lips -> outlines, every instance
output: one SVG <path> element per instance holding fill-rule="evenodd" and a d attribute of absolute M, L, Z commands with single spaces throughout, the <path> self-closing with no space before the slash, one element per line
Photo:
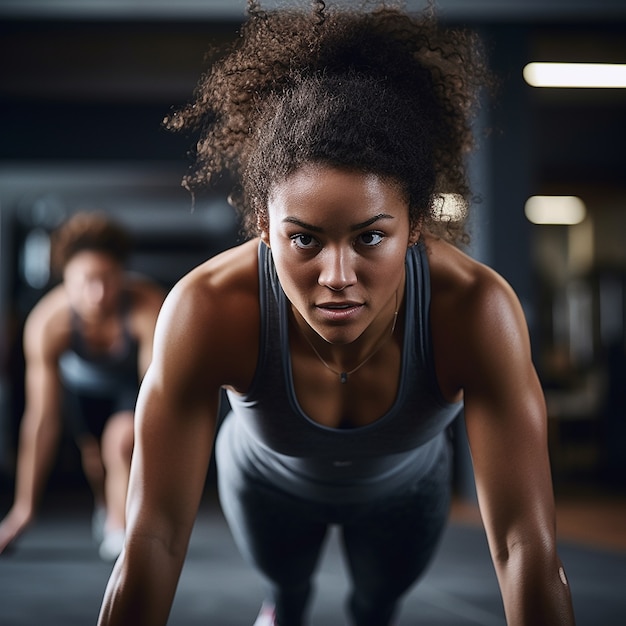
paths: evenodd
<path fill-rule="evenodd" d="M 316 305 L 316 308 L 326 319 L 334 321 L 341 321 L 350 318 L 358 313 L 364 305 L 360 302 L 348 301 L 346 302 L 325 302 Z"/>
<path fill-rule="evenodd" d="M 328 309 L 346 309 L 361 306 L 362 303 L 354 301 L 345 301 L 341 302 L 325 302 L 315 305 L 319 308 Z"/>

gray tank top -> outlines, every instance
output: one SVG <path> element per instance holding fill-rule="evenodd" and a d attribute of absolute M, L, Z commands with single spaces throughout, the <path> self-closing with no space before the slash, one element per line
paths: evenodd
<path fill-rule="evenodd" d="M 121 343 L 113 350 L 105 352 L 93 352 L 85 343 L 80 327 L 80 318 L 72 312 L 70 346 L 59 358 L 59 372 L 62 383 L 71 392 L 85 396 L 118 397 L 124 394 L 136 395 L 139 385 L 138 360 L 138 342 L 132 335 L 128 326 L 128 311 L 130 304 L 125 297 L 120 314 L 123 320 L 123 334 Z"/>
<path fill-rule="evenodd" d="M 259 246 L 259 279 L 261 322 L 258 364 L 249 392 L 243 395 L 227 391 L 233 414 L 226 418 L 226 436 L 231 451 L 247 471 L 297 494 L 323 501 L 357 501 L 387 490 L 423 474 L 432 466 L 445 442 L 445 431 L 460 411 L 461 403 L 447 403 L 442 396 L 436 381 L 429 322 L 430 284 L 429 268 L 424 244 L 420 242 L 408 249 L 406 258 L 405 327 L 400 378 L 396 399 L 388 412 L 369 425 L 348 429 L 336 429 L 323 426 L 309 418 L 298 404 L 293 385 L 288 332 L 288 302 L 277 278 L 270 250 L 262 242 Z"/>

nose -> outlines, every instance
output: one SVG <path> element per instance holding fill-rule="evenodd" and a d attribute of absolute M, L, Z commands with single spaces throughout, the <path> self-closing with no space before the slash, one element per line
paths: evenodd
<path fill-rule="evenodd" d="M 356 284 L 356 273 L 352 251 L 341 248 L 327 248 L 324 252 L 318 282 L 322 286 L 326 287 L 334 291 L 340 291 L 351 285 Z"/>
<path fill-rule="evenodd" d="M 85 292 L 86 298 L 89 302 L 93 303 L 97 303 L 101 302 L 104 298 L 106 290 L 105 286 L 103 281 L 97 280 L 91 280 L 87 283 Z"/>

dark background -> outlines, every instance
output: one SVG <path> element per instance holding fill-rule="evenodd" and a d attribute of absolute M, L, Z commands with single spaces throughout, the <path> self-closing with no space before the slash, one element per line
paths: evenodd
<path fill-rule="evenodd" d="M 238 226 L 221 193 L 200 200 L 192 213 L 190 197 L 179 186 L 194 138 L 164 132 L 160 122 L 171 107 L 187 102 L 201 72 L 209 66 L 208 46 L 235 38 L 243 13 L 244 2 L 206 0 L 99 2 L 95 0 L 0 0 L 0 417 L 0 486 L 11 490 L 15 444 L 23 402 L 20 332 L 28 311 L 47 288 L 42 236 L 75 210 L 94 207 L 109 211 L 130 227 L 137 244 L 132 264 L 169 287 L 194 265 L 239 240 Z M 438 2 L 443 21 L 479 30 L 502 85 L 496 103 L 488 102 L 478 130 L 492 129 L 473 161 L 476 190 L 483 200 L 475 207 L 473 254 L 503 274 L 519 294 L 529 322 L 537 366 L 549 397 L 551 450 L 557 488 L 591 484 L 615 491 L 625 490 L 626 410 L 624 396 L 624 277 L 626 273 L 626 184 L 624 150 L 626 143 L 626 89 L 535 89 L 523 83 L 522 67 L 530 61 L 626 62 L 626 3 L 607 0 L 484 0 Z M 531 225 L 524 216 L 525 199 L 535 194 L 574 194 L 584 199 L 589 213 L 584 223 L 576 227 Z M 69 443 L 51 480 L 59 486 L 77 480 L 76 459 Z M 459 480 L 462 489 L 468 468 L 460 461 Z"/>

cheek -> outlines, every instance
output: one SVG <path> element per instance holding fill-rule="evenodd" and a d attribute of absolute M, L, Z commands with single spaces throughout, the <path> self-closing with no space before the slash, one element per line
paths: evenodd
<path fill-rule="evenodd" d="M 386 242 L 387 244 L 381 253 L 373 256 L 364 263 L 362 267 L 369 275 L 374 275 L 376 279 L 380 280 L 383 275 L 394 274 L 404 269 L 408 247 L 407 239 L 398 237 L 396 240 Z"/>
<path fill-rule="evenodd" d="M 275 245 L 272 251 L 276 272 L 280 283 L 287 297 L 293 304 L 302 303 L 307 299 L 307 295 L 316 289 L 318 276 L 315 264 L 305 264 L 294 261 L 289 255 L 283 256 Z"/>
<path fill-rule="evenodd" d="M 310 289 L 312 284 L 316 282 L 316 274 L 310 270 L 296 263 L 280 263 L 280 259 L 275 265 L 278 278 L 282 286 L 286 293 L 297 294 Z"/>

